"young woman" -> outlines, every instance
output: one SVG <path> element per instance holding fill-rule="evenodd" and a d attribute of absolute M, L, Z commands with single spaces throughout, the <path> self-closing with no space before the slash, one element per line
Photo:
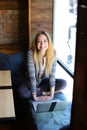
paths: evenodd
<path fill-rule="evenodd" d="M 51 38 L 47 32 L 43 31 L 37 33 L 35 38 L 31 46 L 31 49 L 28 51 L 27 56 L 27 64 L 28 76 L 28 80 L 27 84 L 25 84 L 21 85 L 20 90 L 19 88 L 20 94 L 21 96 L 25 98 L 29 98 L 34 97 L 32 98 L 36 101 L 42 101 L 52 99 L 54 97 L 54 93 L 60 92 L 61 90 L 65 88 L 66 84 L 66 81 L 62 79 L 55 79 L 55 74 L 57 61 L 56 58 L 56 53 L 53 47 L 53 44 Z"/>

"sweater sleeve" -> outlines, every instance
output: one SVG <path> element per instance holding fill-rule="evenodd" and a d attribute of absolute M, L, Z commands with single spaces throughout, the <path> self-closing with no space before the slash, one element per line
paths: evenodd
<path fill-rule="evenodd" d="M 35 66 L 33 56 L 33 51 L 31 50 L 29 50 L 27 54 L 27 65 L 28 69 L 27 67 L 28 71 L 29 83 L 31 90 L 32 93 L 36 92 L 36 81 L 35 70 Z"/>
<path fill-rule="evenodd" d="M 55 75 L 57 62 L 57 61 L 56 57 L 52 65 L 52 70 L 50 75 L 49 76 L 50 87 L 55 87 Z"/>

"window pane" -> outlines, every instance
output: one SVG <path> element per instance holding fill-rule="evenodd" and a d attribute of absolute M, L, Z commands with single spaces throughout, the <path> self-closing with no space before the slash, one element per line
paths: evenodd
<path fill-rule="evenodd" d="M 53 41 L 55 48 L 57 52 L 57 56 L 62 63 L 67 67 L 67 69 L 73 73 L 74 73 L 74 68 L 75 54 L 76 38 L 76 30 L 77 14 L 77 0 L 54 0 L 54 12 L 53 29 Z"/>

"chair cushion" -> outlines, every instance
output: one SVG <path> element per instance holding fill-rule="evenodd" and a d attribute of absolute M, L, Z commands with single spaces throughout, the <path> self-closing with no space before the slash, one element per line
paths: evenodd
<path fill-rule="evenodd" d="M 26 61 L 25 52 L 19 52 L 21 53 L 9 54 L 8 55 L 10 66 L 10 68 L 12 76 L 23 76 L 25 72 L 25 67 L 26 69 L 25 65 L 26 63 L 25 59 Z"/>

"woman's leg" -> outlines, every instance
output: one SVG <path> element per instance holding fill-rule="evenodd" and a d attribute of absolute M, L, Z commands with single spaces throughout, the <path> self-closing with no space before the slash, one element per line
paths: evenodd
<path fill-rule="evenodd" d="M 55 91 L 58 91 L 59 89 L 59 91 L 64 89 L 65 88 L 67 84 L 66 80 L 62 79 L 56 79 L 55 82 Z"/>
<path fill-rule="evenodd" d="M 29 83 L 27 82 L 23 83 L 22 83 L 19 88 L 18 91 L 20 97 L 23 98 L 32 98 L 32 94 L 30 89 L 29 88 Z M 42 94 L 41 90 L 37 89 L 37 93 L 36 91 L 37 95 L 37 96 L 41 96 Z"/>
<path fill-rule="evenodd" d="M 39 85 L 39 86 L 41 90 L 41 91 L 48 92 L 50 90 L 49 85 L 49 80 L 50 79 L 46 78 L 44 79 L 43 79 Z"/>
<path fill-rule="evenodd" d="M 65 88 L 67 84 L 66 80 L 62 79 L 55 79 L 55 90 L 61 90 Z M 49 85 L 49 79 L 47 78 L 43 80 L 42 81 L 39 86 L 40 86 L 43 91 L 49 91 L 50 90 Z"/>
<path fill-rule="evenodd" d="M 42 91 L 43 95 L 47 94 L 51 94 L 48 92 L 50 92 L 49 81 L 49 79 L 47 78 L 43 80 L 42 81 L 39 86 L 41 91 Z M 66 87 L 67 83 L 64 79 L 55 79 L 55 94 L 57 92 L 61 92 L 61 90 L 62 90 Z"/>
<path fill-rule="evenodd" d="M 28 83 L 26 82 L 27 83 L 22 83 L 19 87 L 18 92 L 20 97 L 23 98 L 31 98 L 32 97 L 30 89 L 28 87 Z"/>

